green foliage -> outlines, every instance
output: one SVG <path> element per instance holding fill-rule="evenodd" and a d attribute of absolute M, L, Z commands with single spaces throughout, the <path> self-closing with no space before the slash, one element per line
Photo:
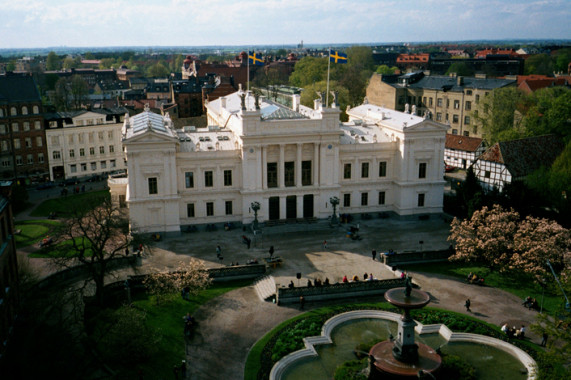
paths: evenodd
<path fill-rule="evenodd" d="M 472 76 L 474 75 L 474 71 L 472 67 L 467 65 L 465 62 L 455 62 L 450 65 L 450 66 L 446 72 L 445 75 L 449 75 L 452 73 L 456 73 L 458 77 L 459 76 Z"/>
<path fill-rule="evenodd" d="M 147 68 L 146 73 L 147 77 L 156 78 L 163 78 L 169 76 L 170 72 L 170 70 L 163 64 L 159 62 L 157 62 L 157 63 Z"/>
<path fill-rule="evenodd" d="M 306 86 L 301 94 L 301 104 L 311 108 L 313 108 L 314 99 L 318 98 L 316 92 L 326 93 L 327 85 L 326 81 L 322 81 Z M 335 81 L 330 81 L 329 86 L 330 91 L 337 91 L 338 95 L 337 99 L 341 113 L 340 117 L 342 121 L 347 121 L 347 116 L 345 112 L 346 108 L 350 103 L 349 92 L 344 86 Z M 331 104 L 333 98 L 331 94 L 329 94 L 329 100 Z M 323 101 L 324 103 L 327 98 L 327 93 L 326 96 Z"/>
<path fill-rule="evenodd" d="M 455 355 L 443 355 L 442 358 L 442 364 L 439 371 L 439 378 L 446 379 L 452 379 L 473 380 L 477 379 L 475 368 L 466 361 L 460 357 Z"/>
<path fill-rule="evenodd" d="M 529 57 L 525 60 L 524 69 L 524 73 L 527 75 L 533 74 L 546 75 L 552 75 L 554 70 L 554 64 L 552 58 L 547 54 L 537 54 Z"/>
<path fill-rule="evenodd" d="M 71 216 L 72 210 L 86 211 L 94 206 L 94 204 L 101 203 L 110 198 L 109 191 L 105 190 L 90 192 L 47 200 L 38 205 L 30 215 L 36 217 L 48 217 L 51 212 L 56 212 L 57 215 L 62 217 Z"/>
<path fill-rule="evenodd" d="M 289 83 L 293 86 L 300 87 L 305 87 L 316 82 L 326 81 L 328 63 L 326 58 L 319 58 L 308 56 L 296 62 L 294 70 L 289 79 Z"/>
<path fill-rule="evenodd" d="M 314 317 L 301 320 L 289 327 L 281 333 L 274 346 L 272 352 L 273 352 L 272 359 L 273 361 L 277 361 L 282 357 L 290 353 L 301 349 L 304 347 L 303 338 L 306 337 L 319 335 L 321 330 L 321 322 L 319 318 Z"/>
<path fill-rule="evenodd" d="M 367 380 L 368 376 L 364 373 L 368 366 L 368 360 L 369 359 L 365 358 L 360 360 L 354 360 L 346 362 L 337 367 L 334 374 L 334 380 Z"/>
<path fill-rule="evenodd" d="M 397 66 L 390 67 L 386 65 L 379 65 L 376 70 L 375 72 L 382 75 L 391 75 L 395 74 L 395 72 L 399 70 Z"/>
<path fill-rule="evenodd" d="M 56 53 L 52 51 L 51 50 L 48 54 L 46 61 L 46 70 L 50 71 L 54 70 L 58 70 L 60 66 L 60 60 Z"/>

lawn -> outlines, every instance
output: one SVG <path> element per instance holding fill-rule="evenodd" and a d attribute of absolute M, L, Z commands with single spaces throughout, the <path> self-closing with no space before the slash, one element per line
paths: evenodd
<path fill-rule="evenodd" d="M 173 379 L 173 365 L 179 365 L 185 358 L 185 348 L 183 316 L 188 312 L 193 313 L 203 304 L 227 292 L 241 287 L 250 285 L 252 281 L 238 281 L 226 283 L 215 284 L 191 298 L 190 302 L 182 299 L 179 294 L 172 294 L 167 301 L 164 300 L 157 306 L 154 296 L 150 296 L 144 293 L 133 296 L 133 306 L 146 312 L 146 324 L 160 333 L 161 337 L 158 349 L 158 353 L 149 360 L 136 368 L 124 366 L 120 363 L 108 363 L 117 374 L 116 378 L 126 379 L 137 378 L 137 370 L 142 370 L 146 379 Z M 113 354 L 105 351 L 105 347 L 97 347 L 104 357 L 109 357 Z"/>
<path fill-rule="evenodd" d="M 528 296 L 535 298 L 540 305 L 542 297 L 542 287 L 530 277 L 522 275 L 518 276 L 492 271 L 486 267 L 468 263 L 459 263 L 445 262 L 443 263 L 421 264 L 401 266 L 406 270 L 412 272 L 420 272 L 436 274 L 441 274 L 458 278 L 458 279 L 465 280 L 470 272 L 474 273 L 485 279 L 486 286 L 498 288 L 516 295 L 522 299 Z M 543 305 L 543 310 L 548 313 L 556 313 L 558 309 L 564 305 L 564 299 L 552 276 L 548 277 L 548 285 L 545 290 Z"/>
<path fill-rule="evenodd" d="M 38 243 L 41 240 L 47 235 L 53 234 L 61 224 L 59 221 L 51 220 L 28 220 L 15 223 L 14 229 L 22 231 L 15 236 L 16 247 L 20 248 Z"/>
<path fill-rule="evenodd" d="M 108 199 L 110 195 L 108 190 L 100 190 L 102 191 L 97 191 L 80 194 L 61 197 L 44 201 L 33 210 L 30 215 L 36 217 L 48 217 L 51 212 L 55 212 L 58 218 L 71 216 L 74 211 L 83 212 L 93 207 L 98 200 Z"/>
<path fill-rule="evenodd" d="M 31 258 L 47 258 L 64 257 L 65 254 L 69 257 L 76 255 L 76 251 L 72 249 L 73 240 L 65 240 L 55 245 L 51 245 L 40 249 L 28 255 Z M 75 237 L 79 240 L 84 239 L 84 243 L 77 244 L 80 246 L 84 245 L 86 249 L 85 254 L 86 257 L 90 257 L 92 254 L 90 242 L 82 237 Z"/>

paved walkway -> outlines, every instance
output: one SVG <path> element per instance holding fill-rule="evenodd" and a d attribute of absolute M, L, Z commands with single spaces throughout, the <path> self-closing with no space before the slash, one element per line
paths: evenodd
<path fill-rule="evenodd" d="M 234 262 L 243 263 L 254 258 L 259 260 L 268 255 L 268 249 L 273 244 L 275 251 L 274 256 L 280 256 L 284 261 L 282 266 L 271 271 L 279 285 L 284 286 L 292 280 L 297 285 L 296 273 L 302 273 L 301 284 L 319 277 L 323 280 L 327 277 L 333 282 L 340 281 L 344 275 L 362 277 L 364 273 L 372 273 L 377 278 L 393 278 L 395 274 L 378 261 L 373 261 L 371 255 L 372 248 L 380 252 L 390 249 L 399 251 L 420 249 L 419 241 L 423 241 L 422 250 L 435 250 L 447 248 L 448 225 L 440 219 L 406 221 L 391 219 L 375 219 L 359 222 L 361 240 L 354 241 L 344 236 L 348 225 L 332 228 L 324 221 L 310 224 L 283 225 L 265 228 L 262 236 L 255 236 L 241 230 L 187 233 L 177 238 L 168 238 L 156 245 L 151 256 L 144 258 L 141 267 L 118 271 L 108 278 L 110 282 L 120 280 L 131 274 L 143 273 L 153 268 L 175 268 L 180 261 L 186 261 L 193 257 L 202 260 L 207 267 L 216 267 Z M 187 347 L 188 379 L 242 379 L 246 357 L 251 346 L 277 324 L 298 314 L 297 308 L 278 306 L 272 303 L 259 301 L 254 288 L 250 286 L 230 292 L 207 303 L 194 314 L 200 324 L 193 339 Z M 518 326 L 522 324 L 527 326 L 534 321 L 536 312 L 525 309 L 517 297 L 499 290 L 467 284 L 452 278 L 422 273 L 411 273 L 416 283 L 431 294 L 431 306 L 473 315 L 487 322 L 500 325 L 506 322 Z M 240 240 L 245 233 L 254 241 L 249 250 Z M 463 305 L 466 297 L 472 300 L 472 313 L 467 313 Z M 216 256 L 216 245 L 222 246 L 223 262 L 219 261 Z M 306 305 L 306 309 L 321 307 L 323 303 Z M 538 338 L 530 333 L 529 337 L 538 343 Z M 327 249 L 323 247 L 323 241 L 327 241 Z"/>

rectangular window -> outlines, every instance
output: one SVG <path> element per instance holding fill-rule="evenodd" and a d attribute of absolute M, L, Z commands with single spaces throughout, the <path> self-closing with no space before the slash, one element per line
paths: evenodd
<path fill-rule="evenodd" d="M 111 168 L 115 168 L 116 166 L 116 160 L 110 160 L 110 166 Z"/>
<path fill-rule="evenodd" d="M 367 206 L 368 204 L 368 193 L 361 193 L 361 206 Z"/>
<path fill-rule="evenodd" d="M 74 158 L 75 157 L 75 153 L 74 149 L 70 149 L 69 152 L 69 156 L 70 158 Z"/>
<path fill-rule="evenodd" d="M 284 178 L 285 186 L 290 187 L 295 186 L 295 171 L 294 167 L 295 163 L 293 162 L 285 162 L 284 165 L 284 172 L 285 176 Z"/>
<path fill-rule="evenodd" d="M 343 179 L 350 179 L 351 177 L 351 165 L 350 163 L 346 163 L 345 165 L 344 163 L 344 172 L 343 170 L 344 175 Z"/>
<path fill-rule="evenodd" d="M 3 160 L 2 163 L 2 167 L 10 167 L 11 165 L 11 161 L 9 160 Z"/>
<path fill-rule="evenodd" d="M 369 163 L 367 162 L 363 162 L 361 166 L 361 177 L 364 178 L 368 178 L 369 176 Z"/>
<path fill-rule="evenodd" d="M 311 168 L 312 161 L 302 161 L 302 186 L 310 186 L 312 183 L 312 179 L 311 177 L 312 173 Z"/>
<path fill-rule="evenodd" d="M 81 166 L 81 171 L 83 172 L 87 171 L 87 165 L 86 163 L 82 163 Z"/>
<path fill-rule="evenodd" d="M 232 201 L 226 201 L 225 204 L 225 214 L 228 215 L 232 215 Z"/>
<path fill-rule="evenodd" d="M 32 154 L 28 154 L 27 157 L 27 164 L 33 164 L 34 162 L 33 156 Z"/>
<path fill-rule="evenodd" d="M 23 125 L 23 130 L 25 131 L 29 131 L 30 129 L 30 123 L 28 122 L 24 122 Z"/>
<path fill-rule="evenodd" d="M 425 162 L 419 164 L 419 171 L 418 178 L 426 178 L 426 175 L 427 163 L 423 163 Z"/>
<path fill-rule="evenodd" d="M 472 95 L 472 90 L 466 90 L 466 95 Z"/>
<path fill-rule="evenodd" d="M 113 139 L 113 131 L 111 130 L 109 131 L 108 132 L 108 139 L 111 140 Z M 101 124 L 103 124 L 102 120 L 100 123 Z"/>
<path fill-rule="evenodd" d="M 0 134 L 6 134 L 7 132 L 6 125 L 4 124 L 0 124 Z"/>
<path fill-rule="evenodd" d="M 379 191 L 378 196 L 378 204 L 380 205 L 384 205 L 385 203 L 385 192 L 383 191 Z"/>
<path fill-rule="evenodd" d="M 148 178 L 148 187 L 149 195 L 156 194 L 158 194 L 158 182 L 156 177 L 150 177 L 152 178 Z"/>
<path fill-rule="evenodd" d="M 28 137 L 26 138 L 25 139 L 25 144 L 26 148 L 31 148 L 32 146 L 32 139 Z"/>
<path fill-rule="evenodd" d="M 466 125 L 470 125 L 470 116 L 465 116 L 464 119 L 464 124 Z"/>
<path fill-rule="evenodd" d="M 351 194 L 344 194 L 343 197 L 343 207 L 350 207 L 351 205 Z"/>
<path fill-rule="evenodd" d="M 22 156 L 18 155 L 16 157 L 16 165 L 19 166 L 23 165 L 23 160 Z"/>
<path fill-rule="evenodd" d="M 36 143 L 37 147 L 42 147 L 43 145 L 43 141 L 41 136 L 37 136 L 36 139 Z"/>
<path fill-rule="evenodd" d="M 207 202 L 206 205 L 206 210 L 207 216 L 213 216 L 214 214 L 214 207 L 213 202 Z"/>
<path fill-rule="evenodd" d="M 442 98 L 438 98 L 437 101 L 437 105 L 438 107 L 442 107 L 443 103 Z"/>
<path fill-rule="evenodd" d="M 73 135 L 69 135 L 68 138 L 68 142 L 70 145 L 74 143 L 74 137 Z"/>
<path fill-rule="evenodd" d="M 90 165 L 92 171 L 98 170 L 97 169 L 97 163 L 95 162 L 91 162 Z"/>
<path fill-rule="evenodd" d="M 80 148 L 79 153 L 80 153 L 80 157 L 84 157 L 85 155 L 85 150 L 84 148 Z"/>
<path fill-rule="evenodd" d="M 380 162 L 379 163 L 379 177 L 386 177 L 387 173 L 387 163 L 386 161 L 382 161 Z"/>
<path fill-rule="evenodd" d="M 478 94 L 476 95 L 475 96 L 475 103 L 478 104 L 480 99 L 480 95 Z"/>
<path fill-rule="evenodd" d="M 423 193 L 419 194 L 418 195 L 418 207 L 424 207 L 425 203 L 425 194 Z"/>
<path fill-rule="evenodd" d="M 85 143 L 84 142 L 84 135 L 83 133 L 79 133 L 78 136 L 78 142 L 81 144 Z"/>
<path fill-rule="evenodd" d="M 429 99 L 429 107 L 432 107 L 433 105 L 433 99 L 431 96 Z"/>
<path fill-rule="evenodd" d="M 457 115 L 453 115 L 453 119 L 452 122 L 454 123 L 458 123 L 459 119 L 459 116 Z"/>
<path fill-rule="evenodd" d="M 470 101 L 466 101 L 465 104 L 465 110 L 471 110 L 471 103 Z"/>
<path fill-rule="evenodd" d="M 205 171 L 204 173 L 204 177 L 205 187 L 213 187 L 213 172 L 211 171 Z"/>
<path fill-rule="evenodd" d="M 107 167 L 107 162 L 105 161 L 100 161 L 100 168 L 102 169 L 106 169 Z"/>
<path fill-rule="evenodd" d="M 486 178 L 490 178 L 491 174 L 490 171 L 485 171 L 484 176 Z"/>
<path fill-rule="evenodd" d="M 460 104 L 459 100 L 454 100 L 454 109 L 458 109 L 460 108 Z"/>
<path fill-rule="evenodd" d="M 185 187 L 188 188 L 193 188 L 194 186 L 194 177 L 193 172 L 185 172 Z"/>
<path fill-rule="evenodd" d="M 468 137 L 469 135 L 469 131 L 464 131 L 463 134 L 464 136 Z"/>
<path fill-rule="evenodd" d="M 195 217 L 195 208 L 193 203 L 189 203 L 191 204 L 187 204 L 187 217 L 191 218 L 194 217 Z"/>
<path fill-rule="evenodd" d="M 40 163 L 44 163 L 44 154 L 42 153 L 38 153 L 38 162 Z"/>
<path fill-rule="evenodd" d="M 441 112 L 437 112 L 436 116 L 436 120 L 438 121 L 442 121 L 442 114 Z"/>
<path fill-rule="evenodd" d="M 450 99 L 446 99 L 446 108 L 449 108 L 450 106 Z"/>
<path fill-rule="evenodd" d="M 9 150 L 9 146 L 8 141 L 2 141 L 1 144 L 1 151 L 5 152 Z"/>
<path fill-rule="evenodd" d="M 109 145 L 109 151 L 110 153 L 114 153 L 114 145 Z"/>
<path fill-rule="evenodd" d="M 99 133 L 98 131 L 98 135 L 99 141 L 103 141 L 104 139 L 104 132 L 100 131 Z"/>
<path fill-rule="evenodd" d="M 19 132 L 19 125 L 16 121 L 15 123 L 12 123 L 12 131 L 15 132 Z"/>
<path fill-rule="evenodd" d="M 100 152 L 100 154 L 104 154 L 105 152 L 104 146 L 100 146 L 99 150 Z"/>
<path fill-rule="evenodd" d="M 277 163 L 267 163 L 267 187 L 270 188 L 274 188 L 278 187 L 277 174 Z"/>
<path fill-rule="evenodd" d="M 40 121 L 35 121 L 34 124 L 34 128 L 37 130 L 41 130 L 41 125 Z"/>
<path fill-rule="evenodd" d="M 224 170 L 224 186 L 232 186 L 232 170 Z"/>
<path fill-rule="evenodd" d="M 60 152 L 58 151 L 53 151 L 53 159 L 55 160 L 59 160 L 61 157 Z"/>
<path fill-rule="evenodd" d="M 88 136 L 89 143 L 93 143 L 94 141 L 94 132 L 90 132 L 89 131 Z"/>
<path fill-rule="evenodd" d="M 70 164 L 70 172 L 72 173 L 76 173 L 77 171 L 77 166 L 76 164 L 72 164 L 71 166 Z"/>
<path fill-rule="evenodd" d="M 21 147 L 20 139 L 14 139 L 13 142 L 14 149 L 20 149 Z"/>
<path fill-rule="evenodd" d="M 95 155 L 95 151 L 94 147 L 90 147 L 89 150 L 91 156 Z"/>

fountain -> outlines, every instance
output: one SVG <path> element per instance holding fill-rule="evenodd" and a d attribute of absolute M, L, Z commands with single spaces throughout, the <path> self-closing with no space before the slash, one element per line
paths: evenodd
<path fill-rule="evenodd" d="M 423 343 L 415 343 L 415 329 L 416 323 L 410 315 L 410 310 L 423 308 L 431 301 L 428 293 L 416 289 L 412 289 L 411 280 L 407 277 L 405 288 L 395 288 L 387 291 L 384 296 L 389 303 L 403 310 L 403 314 L 398 323 L 398 332 L 395 340 L 390 339 L 376 344 L 371 349 L 369 353 L 369 379 L 380 379 L 393 378 L 397 379 L 416 378 L 422 374 L 434 374 L 441 365 L 441 357 L 434 349 Z"/>

